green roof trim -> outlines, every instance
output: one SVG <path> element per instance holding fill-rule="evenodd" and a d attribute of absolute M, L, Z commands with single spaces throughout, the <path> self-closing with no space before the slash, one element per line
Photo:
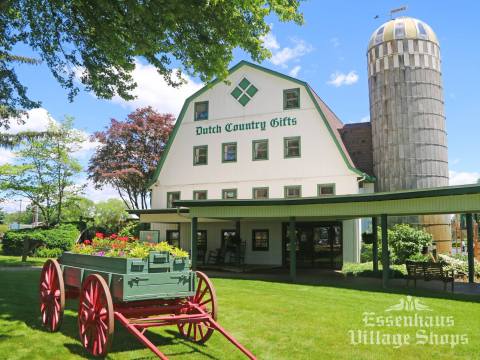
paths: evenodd
<path fill-rule="evenodd" d="M 460 186 L 452 186 L 421 189 L 405 190 L 390 192 L 368 193 L 341 195 L 331 195 L 331 196 L 295 198 L 287 199 L 283 198 L 273 199 L 255 199 L 203 200 L 178 200 L 173 202 L 174 206 L 191 208 L 198 207 L 225 206 L 273 206 L 278 205 L 282 206 L 289 205 L 331 204 L 379 201 L 416 199 L 432 197 L 467 195 L 480 194 L 480 185 L 462 185 Z"/>
<path fill-rule="evenodd" d="M 243 60 L 228 70 L 229 75 L 233 73 L 240 68 L 244 66 L 249 66 L 255 69 L 298 84 L 304 87 L 318 112 L 323 120 L 326 127 L 349 170 L 364 178 L 367 181 L 374 182 L 375 178 L 365 173 L 354 167 L 343 150 L 332 128 L 326 118 L 315 98 L 308 83 L 281 73 L 244 60 Z M 147 186 L 148 189 L 153 186 L 157 180 L 182 121 L 190 103 L 193 100 L 221 81 L 220 79 L 215 79 L 196 92 L 186 99 L 184 104 L 178 117 L 173 130 L 169 138 L 164 152 L 150 181 Z M 232 96 L 234 96 L 232 91 Z"/>

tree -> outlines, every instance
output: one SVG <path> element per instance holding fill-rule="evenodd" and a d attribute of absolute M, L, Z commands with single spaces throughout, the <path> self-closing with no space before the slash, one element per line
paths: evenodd
<path fill-rule="evenodd" d="M 73 196 L 66 199 L 63 209 L 61 219 L 62 222 L 77 222 L 81 220 L 86 221 L 94 217 L 95 209 L 95 205 L 93 201 L 87 198 L 80 196 Z"/>
<path fill-rule="evenodd" d="M 94 223 L 97 230 L 107 233 L 117 233 L 121 229 L 128 218 L 125 205 L 123 201 L 119 199 L 109 199 L 106 201 L 100 202 L 95 204 Z"/>
<path fill-rule="evenodd" d="M 112 120 L 106 131 L 94 133 L 94 139 L 100 143 L 90 161 L 88 170 L 89 176 L 98 188 L 108 184 L 116 188 L 120 196 L 124 201 L 127 207 L 131 209 L 147 209 L 149 204 L 149 196 L 147 185 L 153 174 L 161 157 L 174 124 L 174 117 L 170 114 L 159 114 L 150 107 L 137 109 L 126 117 L 125 121 Z"/>
<path fill-rule="evenodd" d="M 45 224 L 49 226 L 60 221 L 64 203 L 66 198 L 76 195 L 81 191 L 80 187 L 74 185 L 74 177 L 81 171 L 81 167 L 77 160 L 72 157 L 72 153 L 78 150 L 85 139 L 80 132 L 72 128 L 73 120 L 69 118 L 59 124 L 51 121 L 48 128 L 48 135 L 37 139 L 29 138 L 21 142 L 15 154 L 18 161 L 14 164 L 7 164 L 0 166 L 0 190 L 7 196 L 12 197 L 19 196 L 28 198 L 32 205 L 36 205 L 42 214 Z"/>
<path fill-rule="evenodd" d="M 223 79 L 227 76 L 227 67 L 233 58 L 232 51 L 238 47 L 246 51 L 258 63 L 272 54 L 264 47 L 261 38 L 271 29 L 264 19 L 273 12 L 282 21 L 293 21 L 299 24 L 303 23 L 303 17 L 298 11 L 300 0 L 258 0 L 254 1 L 228 0 L 137 1 L 125 0 L 93 2 L 83 1 L 2 0 L 0 4 L 0 111 L 0 124 L 8 125 L 8 117 L 19 108 L 28 109 L 39 106 L 38 102 L 28 99 L 25 86 L 20 82 L 13 66 L 15 62 L 33 60 L 11 52 L 21 44 L 27 44 L 49 68 L 60 85 L 68 90 L 70 101 L 79 92 L 74 80 L 78 78 L 88 91 L 92 91 L 100 98 L 109 99 L 117 95 L 127 100 L 132 98 L 131 91 L 136 85 L 131 75 L 138 57 L 152 64 L 171 86 L 182 84 L 178 67 L 182 67 L 189 74 L 199 76 L 202 81 L 208 81 L 216 77 Z"/>

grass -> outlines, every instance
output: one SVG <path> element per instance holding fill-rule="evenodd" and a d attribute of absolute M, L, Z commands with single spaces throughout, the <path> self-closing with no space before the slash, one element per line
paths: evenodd
<path fill-rule="evenodd" d="M 43 266 L 43 265 L 47 259 L 46 258 L 42 258 L 28 257 L 26 262 L 22 262 L 21 260 L 21 256 L 12 256 L 4 255 L 3 256 L 1 244 L 0 247 L 0 267 L 20 267 L 39 266 Z"/>
<path fill-rule="evenodd" d="M 332 283 L 338 280 L 312 285 L 299 285 L 261 281 L 214 278 L 219 304 L 219 322 L 260 359 L 422 359 L 470 359 L 477 358 L 480 341 L 480 307 L 475 298 L 449 294 L 431 294 L 419 291 L 411 294 L 417 296 L 422 303 L 428 305 L 433 311 L 418 314 L 453 316 L 454 326 L 443 328 L 426 328 L 434 333 L 449 336 L 466 333 L 468 344 L 452 347 L 448 345 L 407 345 L 398 349 L 385 345 L 354 345 L 350 343 L 349 330 L 378 330 L 364 327 L 362 320 L 365 312 L 375 312 L 379 315 L 396 315 L 409 313 L 385 313 L 385 309 L 399 302 L 408 293 L 400 292 L 383 292 L 374 285 L 346 285 L 353 282 Z M 37 287 L 40 272 L 20 270 L 0 272 L 0 359 L 81 359 L 87 356 L 78 340 L 76 317 L 77 302 L 68 302 L 63 325 L 60 332 L 54 334 L 43 331 L 39 324 Z M 240 353 L 220 335 L 215 333 L 205 345 L 198 345 L 187 342 L 179 337 L 176 328 L 172 327 L 150 333 L 150 337 L 166 355 L 173 359 L 243 359 Z M 107 359 L 153 359 L 152 354 L 116 323 L 114 344 Z M 389 333 L 413 334 L 421 328 L 402 328 L 380 327 L 377 329 Z"/>

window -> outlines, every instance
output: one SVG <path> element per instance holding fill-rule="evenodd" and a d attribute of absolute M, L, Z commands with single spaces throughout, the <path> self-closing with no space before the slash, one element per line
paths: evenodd
<path fill-rule="evenodd" d="M 222 192 L 222 199 L 236 199 L 237 197 L 237 189 L 223 189 Z"/>
<path fill-rule="evenodd" d="M 335 184 L 319 184 L 318 187 L 318 196 L 335 195 Z"/>
<path fill-rule="evenodd" d="M 404 38 L 405 36 L 405 24 L 401 22 L 402 23 L 396 23 L 395 26 L 395 38 L 397 39 Z"/>
<path fill-rule="evenodd" d="M 257 188 L 253 188 L 253 199 L 268 199 L 269 197 L 269 188 L 267 187 L 259 187 Z"/>
<path fill-rule="evenodd" d="M 222 146 L 222 162 L 236 162 L 237 160 L 237 144 L 238 143 L 235 142 L 231 143 L 223 143 Z"/>
<path fill-rule="evenodd" d="M 266 139 L 262 140 L 254 140 L 252 143 L 252 160 L 268 160 L 268 141 L 269 140 Z"/>
<path fill-rule="evenodd" d="M 269 230 L 263 229 L 265 230 L 253 230 L 252 233 L 252 250 L 255 251 L 268 251 L 269 247 Z"/>
<path fill-rule="evenodd" d="M 195 121 L 208 120 L 208 105 L 209 105 L 208 101 L 204 101 L 202 102 L 196 102 L 194 108 L 194 119 Z"/>
<path fill-rule="evenodd" d="M 287 137 L 289 138 L 284 138 L 284 156 L 285 158 L 289 158 L 300 157 L 301 153 L 300 148 L 300 137 Z"/>
<path fill-rule="evenodd" d="M 382 26 L 377 32 L 375 38 L 375 44 L 377 44 L 383 41 L 383 37 L 384 27 Z"/>
<path fill-rule="evenodd" d="M 166 230 L 166 239 L 168 244 L 178 247 L 180 247 L 180 231 L 178 230 Z"/>
<path fill-rule="evenodd" d="M 207 190 L 196 190 L 194 191 L 193 192 L 193 199 L 196 200 L 206 200 L 207 198 Z"/>
<path fill-rule="evenodd" d="M 193 158 L 194 156 L 193 163 L 195 165 L 207 165 L 208 159 L 208 147 L 207 145 L 203 145 L 201 146 L 195 146 L 193 149 Z"/>
<path fill-rule="evenodd" d="M 180 192 L 167 192 L 167 208 L 173 208 L 173 202 L 179 200 L 180 200 Z"/>
<path fill-rule="evenodd" d="M 197 233 L 197 248 L 204 249 L 208 248 L 207 247 L 207 230 L 198 230 Z"/>
<path fill-rule="evenodd" d="M 427 34 L 424 26 L 421 22 L 417 22 L 418 29 L 420 36 L 420 38 L 426 39 L 427 38 Z"/>
<path fill-rule="evenodd" d="M 284 90 L 283 94 L 284 98 L 284 109 L 295 109 L 300 107 L 300 89 L 298 88 L 294 88 L 296 89 L 292 89 Z"/>
<path fill-rule="evenodd" d="M 287 198 L 297 198 L 301 197 L 301 186 L 299 185 L 295 185 L 293 186 L 285 186 L 284 189 L 284 197 Z"/>

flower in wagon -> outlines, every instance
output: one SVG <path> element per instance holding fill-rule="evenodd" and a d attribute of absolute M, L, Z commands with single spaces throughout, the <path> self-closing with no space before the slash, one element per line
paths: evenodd
<path fill-rule="evenodd" d="M 95 237 L 99 239 L 103 239 L 104 238 L 104 234 L 100 232 L 96 232 L 98 233 L 95 233 Z"/>
<path fill-rule="evenodd" d="M 91 240 L 84 240 L 83 244 L 87 245 L 91 245 L 92 244 Z"/>
<path fill-rule="evenodd" d="M 97 256 L 105 256 L 106 252 L 104 251 L 100 251 L 94 254 Z"/>
<path fill-rule="evenodd" d="M 119 236 L 118 235 L 114 233 L 115 234 L 111 234 L 110 237 L 111 239 L 115 239 Z"/>

